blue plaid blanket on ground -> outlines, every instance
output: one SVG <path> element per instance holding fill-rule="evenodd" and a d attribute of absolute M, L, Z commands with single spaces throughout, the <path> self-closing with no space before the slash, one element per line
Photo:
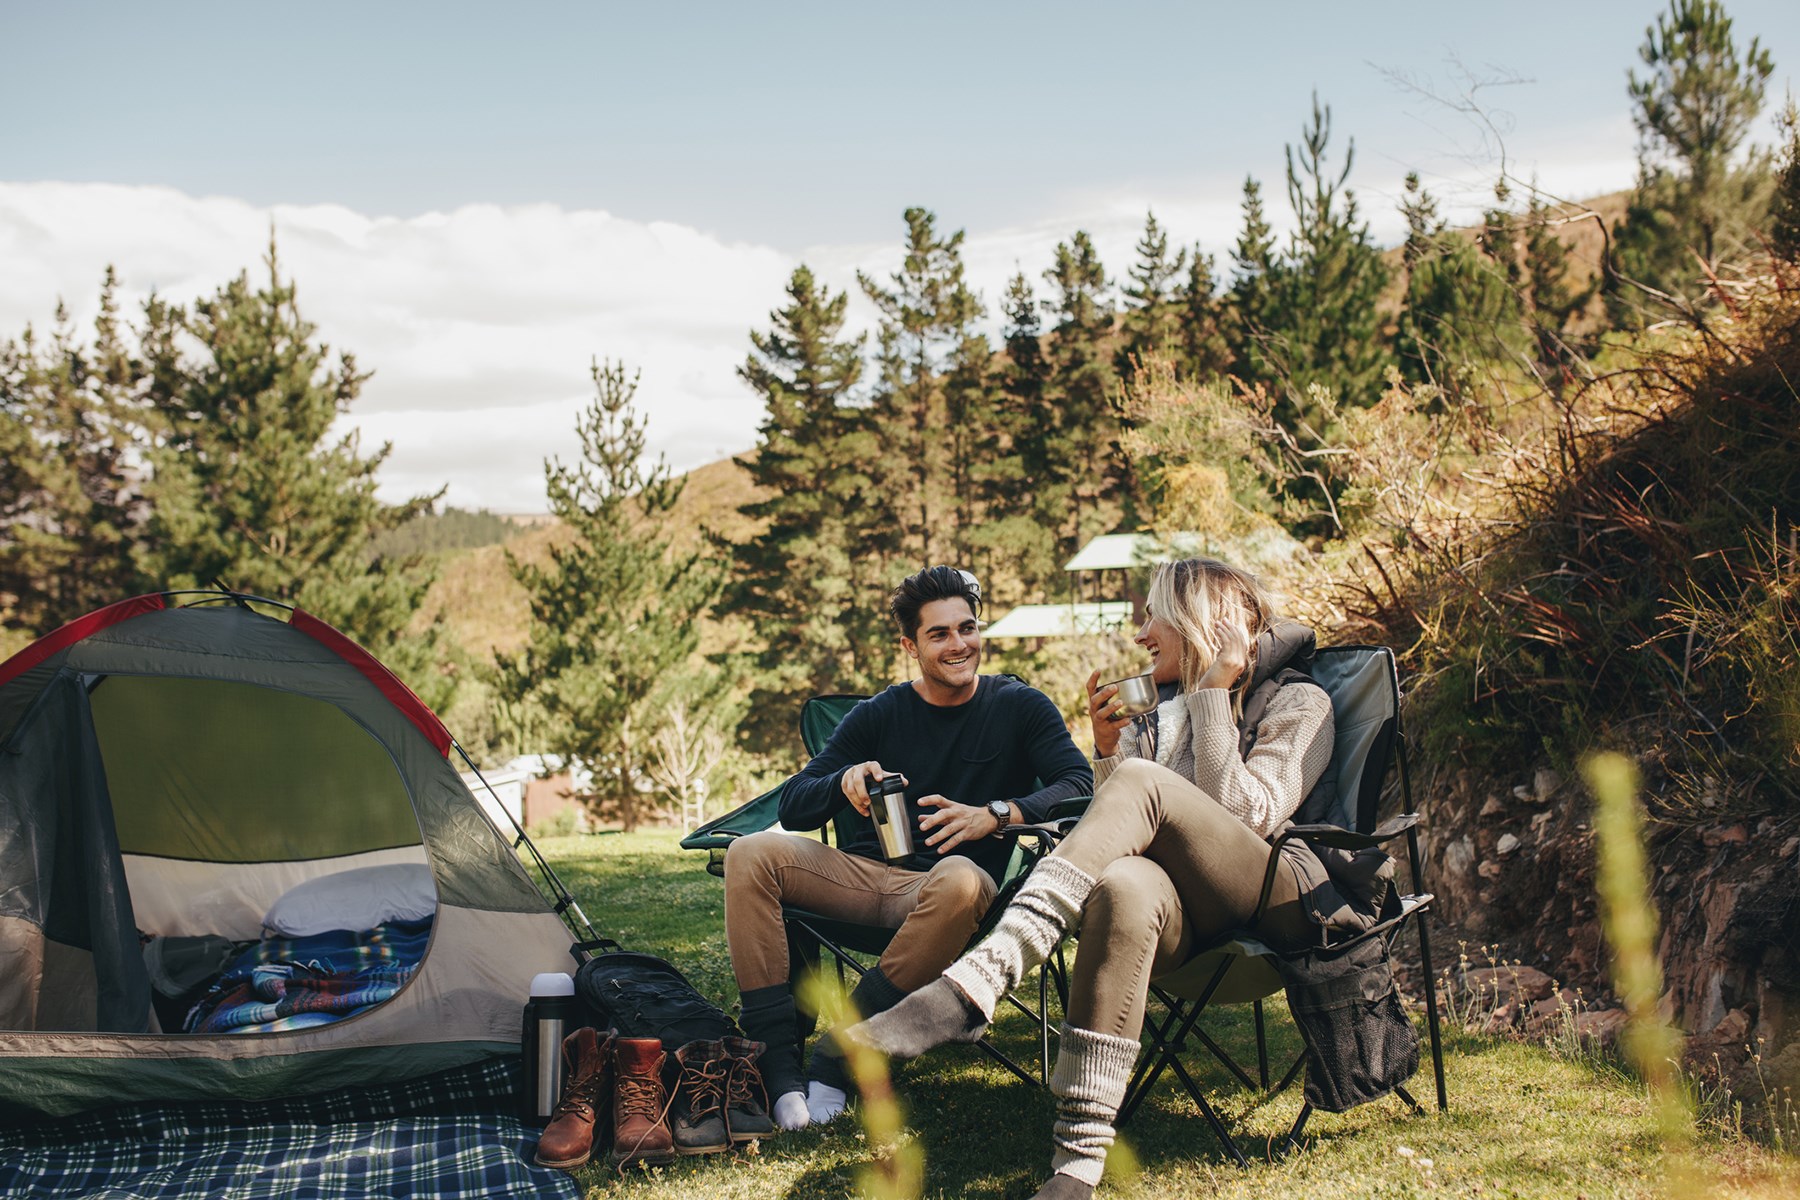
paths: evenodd
<path fill-rule="evenodd" d="M 579 1190 L 568 1174 L 534 1165 L 535 1137 L 513 1114 L 514 1064 L 494 1061 L 404 1084 L 320 1097 L 259 1103 L 213 1102 L 175 1106 L 138 1105 L 0 1131 L 0 1196 L 53 1200 L 361 1200 L 366 1197 L 471 1200 L 493 1197 L 579 1197 Z"/>

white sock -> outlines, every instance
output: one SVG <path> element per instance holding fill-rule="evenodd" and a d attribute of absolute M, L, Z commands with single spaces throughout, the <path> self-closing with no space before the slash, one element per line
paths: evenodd
<path fill-rule="evenodd" d="M 790 1091 L 778 1096 L 774 1103 L 772 1116 L 777 1126 L 784 1131 L 792 1131 L 804 1128 L 811 1122 L 806 1098 L 800 1091 Z"/>
<path fill-rule="evenodd" d="M 820 1123 L 830 1122 L 843 1113 L 847 1106 L 847 1092 L 815 1080 L 809 1082 L 805 1103 L 811 1122 Z"/>

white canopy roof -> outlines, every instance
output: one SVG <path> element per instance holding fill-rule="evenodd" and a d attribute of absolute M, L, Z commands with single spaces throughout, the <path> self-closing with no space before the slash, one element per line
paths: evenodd
<path fill-rule="evenodd" d="M 1021 638 L 1083 636 L 1119 630 L 1132 620 L 1132 604 L 1128 601 L 1090 602 L 1017 606 L 983 631 L 983 636 L 990 638 Z"/>
<path fill-rule="evenodd" d="M 1107 534 L 1095 537 L 1064 565 L 1067 571 L 1120 569 L 1156 563 L 1204 552 L 1204 540 L 1199 533 L 1181 532 L 1167 535 L 1148 533 Z"/>

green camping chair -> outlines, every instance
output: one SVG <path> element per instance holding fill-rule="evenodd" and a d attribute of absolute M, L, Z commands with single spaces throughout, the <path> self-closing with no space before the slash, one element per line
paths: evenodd
<path fill-rule="evenodd" d="M 883 953 L 896 930 L 850 923 L 794 907 L 784 907 L 790 959 L 796 983 L 820 969 L 823 955 L 829 953 L 842 981 L 846 970 L 862 975 L 868 968 L 865 961 Z M 726 854 L 732 839 L 776 826 L 784 782 L 738 808 L 695 829 L 680 842 L 683 849 L 708 851 L 707 871 L 723 878 Z M 1014 994 L 1007 1001 L 1036 1025 L 1038 1032 L 1038 1069 L 1035 1076 L 984 1038 L 976 1045 L 1027 1084 L 1043 1084 L 1050 1073 L 1049 991 L 1054 987 L 1060 1004 L 1066 1000 L 1066 968 L 1060 949 L 1038 974 L 1036 1008 Z M 987 934 L 1039 858 L 1053 846 L 1054 833 L 1034 825 L 1010 828 L 1002 835 L 1013 841 L 1014 847 L 998 893 L 970 944 Z M 864 696 L 833 694 L 810 698 L 802 707 L 800 719 L 802 741 L 809 755 L 819 754 L 840 722 Z M 795 994 L 801 1008 L 802 1038 L 813 1032 L 819 1015 L 808 1007 L 814 989 L 796 985 Z M 819 833 L 823 841 L 843 840 L 856 816 L 846 811 Z M 1077 815 L 1087 800 L 1077 798 L 1058 807 L 1058 817 Z"/>
<path fill-rule="evenodd" d="M 1318 649 L 1312 676 L 1332 696 L 1335 724 L 1333 762 L 1339 783 L 1336 801 L 1321 823 L 1292 826 L 1275 841 L 1276 849 L 1290 837 L 1350 849 L 1383 844 L 1406 835 L 1413 894 L 1400 896 L 1398 911 L 1359 936 L 1333 945 L 1341 949 L 1377 936 L 1392 944 L 1409 921 L 1416 922 L 1425 979 L 1427 1022 L 1439 1109 L 1448 1108 L 1426 917 L 1433 896 L 1423 889 L 1417 813 L 1413 812 L 1401 727 L 1397 668 L 1388 648 L 1348 646 Z M 1284 989 L 1272 962 L 1277 953 L 1247 932 L 1238 932 L 1150 984 L 1151 1009 L 1144 1026 L 1150 1044 L 1128 1089 L 1117 1124 L 1124 1125 L 1166 1069 L 1179 1080 L 1231 1157 L 1242 1167 L 1248 1161 L 1180 1058 L 1191 1039 L 1205 1049 L 1245 1088 L 1269 1089 L 1269 1067 L 1262 1000 Z M 1252 1003 L 1259 1063 L 1256 1082 L 1197 1022 L 1211 1006 Z M 1390 766 L 1397 764 L 1403 814 L 1377 826 L 1376 810 Z M 1271 854 L 1253 927 L 1269 896 L 1279 857 Z M 1306 1104 L 1282 1144 L 1294 1148 L 1312 1110 Z M 1306 1060 L 1300 1055 L 1270 1094 L 1278 1094 L 1297 1078 Z M 1402 1087 L 1394 1092 L 1416 1111 L 1420 1106 Z"/>

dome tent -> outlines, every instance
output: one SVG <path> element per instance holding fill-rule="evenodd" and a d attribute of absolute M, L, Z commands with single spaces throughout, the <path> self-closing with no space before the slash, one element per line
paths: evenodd
<path fill-rule="evenodd" d="M 516 1051 L 521 1007 L 533 974 L 573 969 L 571 936 L 448 761 L 455 742 L 432 712 L 373 657 L 325 623 L 296 609 L 283 621 L 222 592 L 177 607 L 175 592 L 125 599 L 62 627 L 0 664 L 0 1112 L 62 1114 L 131 1101 L 291 1096 L 422 1076 Z M 204 936 L 251 941 L 274 903 L 306 881 L 393 864 L 423 864 L 436 893 L 428 946 L 416 970 L 393 998 L 339 1021 L 276 1032 L 203 1035 L 158 1032 L 143 942 Z"/>

